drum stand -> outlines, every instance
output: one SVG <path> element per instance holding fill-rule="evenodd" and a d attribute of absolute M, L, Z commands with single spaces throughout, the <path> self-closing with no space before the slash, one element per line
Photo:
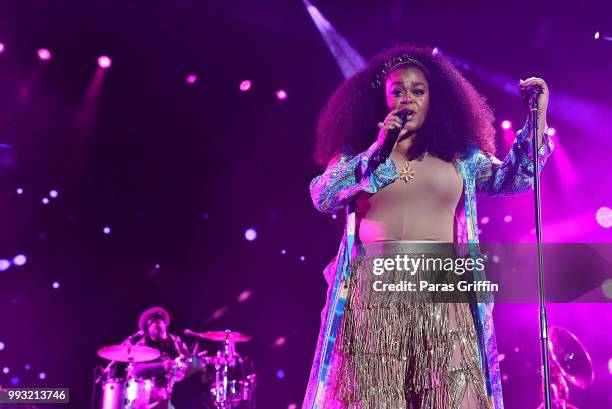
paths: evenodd
<path fill-rule="evenodd" d="M 222 365 L 215 365 L 215 390 L 214 394 L 215 398 L 215 404 L 222 409 L 232 409 L 232 400 L 228 399 L 229 375 L 229 369 L 230 363 L 233 363 L 235 359 L 235 344 L 230 338 L 231 331 L 226 330 L 226 337 L 224 341 Z"/>

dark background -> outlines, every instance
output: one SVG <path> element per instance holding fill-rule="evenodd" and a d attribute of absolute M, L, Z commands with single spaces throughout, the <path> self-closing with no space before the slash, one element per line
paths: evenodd
<path fill-rule="evenodd" d="M 310 201 L 307 182 L 320 171 L 312 162 L 316 117 L 324 101 L 343 78 L 301 1 L 67 1 L 25 1 L 0 3 L 0 40 L 7 48 L 0 56 L 0 143 L 12 146 L 2 154 L 10 158 L 0 170 L 0 259 L 25 253 L 28 263 L 0 272 L 0 366 L 10 370 L 0 374 L 0 385 L 70 387 L 72 408 L 88 408 L 93 368 L 104 362 L 95 355 L 100 346 L 117 343 L 135 330 L 140 311 L 154 305 L 164 305 L 172 314 L 171 332 L 235 329 L 255 337 L 240 349 L 255 360 L 259 377 L 258 398 L 259 408 L 285 408 L 303 398 L 326 289 L 321 271 L 336 251 L 344 218 L 317 213 Z M 578 173 L 579 183 L 565 190 L 565 168 L 550 164 L 543 176 L 543 218 L 558 241 L 610 242 L 610 231 L 597 226 L 594 215 L 599 206 L 610 206 L 609 159 L 610 123 L 601 123 L 597 132 L 584 132 L 589 103 L 607 109 L 611 102 L 612 43 L 592 39 L 595 30 L 612 36 L 612 17 L 607 2 L 464 2 L 384 0 L 375 2 L 323 1 L 313 3 L 365 58 L 394 43 L 408 41 L 437 47 L 466 62 L 518 79 L 534 75 L 546 78 L 554 95 L 570 95 L 551 108 L 549 123 L 557 129 L 556 144 L 563 147 Z M 538 406 L 537 310 L 532 306 L 500 306 L 497 314 L 499 350 L 507 355 L 502 367 L 508 409 Z M 598 321 L 610 315 L 608 306 L 588 306 L 578 310 L 563 306 L 551 306 L 551 322 L 566 325 L 583 340 L 596 365 L 596 383 L 587 391 L 572 390 L 572 400 L 582 408 L 612 407 L 611 378 L 606 365 L 612 354 L 609 324 Z M 484 241 L 516 241 L 528 236 L 533 222 L 531 195 L 502 199 L 481 199 L 478 215 L 490 217 L 481 234 Z M 520 101 L 469 70 L 466 75 L 489 99 L 499 121 L 509 119 L 520 129 L 527 115 Z M 106 72 L 93 121 L 83 127 L 74 123 L 100 54 L 111 55 L 114 65 Z M 52 50 L 53 59 L 41 65 L 34 54 L 41 46 Z M 251 91 L 242 94 L 237 87 L 244 78 L 254 82 Z M 276 88 L 286 89 L 290 98 L 280 102 L 274 97 Z M 41 199 L 56 188 L 60 196 L 44 206 Z M 243 237 L 247 228 L 257 229 L 257 239 L 249 242 Z M 190 73 L 199 75 L 195 85 L 184 83 Z M 499 156 L 507 151 L 500 129 Z M 280 337 L 287 337 L 284 346 L 272 347 Z M 574 220 L 585 220 L 571 229 L 565 227 Z M 249 291 L 246 301 L 237 301 L 242 292 Z"/>

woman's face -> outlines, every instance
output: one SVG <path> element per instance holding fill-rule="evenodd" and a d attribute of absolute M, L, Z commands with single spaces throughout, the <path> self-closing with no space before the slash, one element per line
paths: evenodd
<path fill-rule="evenodd" d="M 430 100 L 429 85 L 424 73 L 416 67 L 409 66 L 395 69 L 388 74 L 385 83 L 386 99 L 389 110 L 397 109 L 409 112 L 406 127 L 408 131 L 407 135 L 413 134 L 421 128 L 426 119 L 428 113 Z"/>

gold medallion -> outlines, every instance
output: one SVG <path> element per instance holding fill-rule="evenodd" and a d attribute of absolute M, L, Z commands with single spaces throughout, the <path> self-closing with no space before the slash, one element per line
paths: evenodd
<path fill-rule="evenodd" d="M 410 165 L 408 161 L 407 160 L 400 171 L 400 178 L 407 182 L 410 180 L 415 178 L 415 172 L 413 168 Z"/>

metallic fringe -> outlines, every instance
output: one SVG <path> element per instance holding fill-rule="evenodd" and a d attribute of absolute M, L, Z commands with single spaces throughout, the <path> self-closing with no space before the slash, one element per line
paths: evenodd
<path fill-rule="evenodd" d="M 403 280 L 418 282 L 419 273 L 412 277 L 404 271 L 394 271 L 377 276 L 372 273 L 372 256 L 355 260 L 349 284 L 349 295 L 335 351 L 333 384 L 330 391 L 334 400 L 340 402 L 343 409 L 458 409 L 467 392 L 471 403 L 470 408 L 493 408 L 487 396 L 478 356 L 477 341 L 469 304 L 465 303 L 449 304 L 418 301 L 411 292 L 378 292 L 373 290 L 373 281 L 378 280 L 388 283 L 397 283 Z M 453 354 L 458 346 L 461 354 Z"/>

